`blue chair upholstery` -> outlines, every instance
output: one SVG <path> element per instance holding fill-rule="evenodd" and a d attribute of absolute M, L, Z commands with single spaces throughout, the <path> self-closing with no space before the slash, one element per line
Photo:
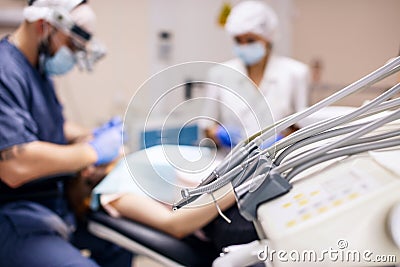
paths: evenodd
<path fill-rule="evenodd" d="M 199 129 L 197 125 L 188 125 L 181 128 L 168 128 L 160 130 L 148 130 L 141 133 L 140 142 L 140 149 L 148 148 L 153 146 L 162 144 L 177 145 L 186 145 L 191 146 L 197 144 L 199 137 Z"/>

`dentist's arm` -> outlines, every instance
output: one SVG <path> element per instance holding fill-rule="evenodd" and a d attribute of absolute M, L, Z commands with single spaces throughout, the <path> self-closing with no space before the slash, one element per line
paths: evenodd
<path fill-rule="evenodd" d="M 75 143 L 85 141 L 87 141 L 93 137 L 92 135 L 92 131 L 89 129 L 81 126 L 75 123 L 70 121 L 66 121 L 64 124 L 64 133 L 65 137 L 69 144 L 70 143 Z"/>
<path fill-rule="evenodd" d="M 64 173 L 73 173 L 87 166 L 96 162 L 98 157 L 94 149 L 88 143 L 84 143 L 69 145 L 58 145 L 46 142 L 36 141 L 33 142 L 16 145 L 0 152 L 0 176 L 3 182 L 9 186 L 15 188 L 41 177 Z"/>
<path fill-rule="evenodd" d="M 38 178 L 59 174 L 76 172 L 87 166 L 94 164 L 98 165 L 107 164 L 115 160 L 119 156 L 122 145 L 122 138 L 121 125 L 108 128 L 96 134 L 94 138 L 89 142 L 78 143 L 69 145 L 61 145 L 39 141 L 35 141 L 23 144 L 13 146 L 4 150 L 0 151 L 0 176 L 4 183 L 11 187 L 15 188 Z"/>

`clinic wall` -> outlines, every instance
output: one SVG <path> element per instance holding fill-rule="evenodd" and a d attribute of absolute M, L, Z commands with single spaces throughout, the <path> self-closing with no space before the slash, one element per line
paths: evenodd
<path fill-rule="evenodd" d="M 333 86 L 339 87 L 350 83 L 384 64 L 388 60 L 399 53 L 400 45 L 400 36 L 399 32 L 400 18 L 400 0 L 321 0 L 293 0 L 292 52 L 294 57 L 306 63 L 310 63 L 314 58 L 320 58 L 323 64 L 322 75 L 323 82 Z M 386 87 L 395 83 L 396 77 L 383 81 L 379 86 Z"/>
<path fill-rule="evenodd" d="M 206 1 L 190 0 L 150 0 L 150 23 L 149 27 L 150 37 L 150 52 L 149 56 L 151 72 L 156 73 L 168 67 L 183 63 L 197 61 L 203 61 L 222 62 L 227 60 L 233 56 L 230 47 L 230 39 L 222 27 L 218 23 L 218 17 L 225 0 Z M 173 92 L 174 96 L 171 96 L 168 100 L 158 104 L 160 112 L 160 124 L 162 124 L 163 113 L 167 112 L 184 100 L 183 86 Z M 185 72 L 182 67 L 182 72 L 175 79 L 176 84 L 183 83 L 190 80 L 198 80 L 206 77 L 198 77 L 198 73 L 193 73 Z M 168 88 L 163 88 L 163 83 L 150 89 L 151 99 L 157 99 Z M 197 106 L 191 106 L 189 110 L 184 111 L 183 113 L 196 112 Z M 168 33 L 169 37 L 167 40 L 160 37 L 161 33 Z M 179 124 L 179 114 L 174 113 L 174 121 Z M 203 89 L 200 87 L 193 88 L 197 93 Z M 164 82 L 164 84 L 171 84 L 171 82 Z"/>
<path fill-rule="evenodd" d="M 233 55 L 229 49 L 220 50 L 220 47 L 227 46 L 230 40 L 224 31 L 222 27 L 218 25 L 218 16 L 220 9 L 225 1 L 221 0 L 208 1 L 188 0 L 150 0 L 150 31 L 151 35 L 150 43 L 151 53 L 150 57 L 152 70 L 153 73 L 158 71 L 168 66 L 190 61 L 206 60 L 220 62 L 228 59 Z M 167 32 L 171 34 L 170 43 L 170 51 L 168 57 L 163 57 L 160 54 L 160 48 L 161 40 L 159 36 L 160 32 Z"/>
<path fill-rule="evenodd" d="M 7 0 L 0 0 L 0 38 L 1 38 L 6 35 L 12 33 L 18 25 L 22 19 L 22 9 L 25 3 L 23 1 Z"/>
<path fill-rule="evenodd" d="M 126 107 L 135 91 L 152 75 L 169 66 L 190 61 L 207 61 L 224 62 L 233 56 L 231 39 L 217 22 L 219 13 L 225 1 L 235 5 L 239 0 L 228 1 L 224 0 L 202 1 L 194 0 L 138 0 L 134 1 L 124 0 L 117 0 L 112 2 L 106 1 L 91 1 L 91 5 L 94 9 L 98 17 L 97 38 L 105 43 L 108 51 L 107 56 L 95 68 L 95 72 L 88 74 L 75 70 L 67 76 L 55 79 L 57 90 L 64 107 L 64 112 L 67 118 L 90 127 L 97 125 L 115 114 L 124 114 Z M 160 42 L 159 35 L 160 31 L 167 31 L 171 33 L 171 52 L 168 59 L 160 58 Z M 293 0 L 271 0 L 267 1 L 283 15 L 286 3 Z M 24 1 L 6 0 L 1 0 L 0 4 L 9 7 L 20 7 L 24 6 Z M 154 88 L 148 94 L 159 95 L 159 88 Z M 139 115 L 143 111 L 143 107 L 135 107 Z M 142 105 L 148 105 L 147 100 L 143 98 Z M 288 49 L 284 48 L 282 53 L 288 53 Z M 182 77 L 183 80 L 197 77 Z M 13 29 L 2 29 L 10 33 Z M 282 43 L 290 44 L 283 38 Z"/>
<path fill-rule="evenodd" d="M 115 114 L 123 114 L 131 97 L 143 82 L 153 74 L 165 67 L 183 62 L 197 60 L 224 61 L 232 57 L 231 40 L 217 23 L 218 15 L 224 1 L 235 5 L 239 0 L 217 0 L 209 1 L 187 0 L 126 0 L 104 1 L 98 0 L 90 2 L 98 16 L 98 26 L 97 37 L 106 44 L 108 51 L 106 58 L 96 66 L 95 72 L 88 74 L 77 71 L 56 81 L 61 100 L 65 105 L 65 113 L 67 117 L 87 126 L 94 126 Z M 400 8 L 400 0 L 264 0 L 276 9 L 281 21 L 279 42 L 276 47 L 279 53 L 291 56 L 308 64 L 315 58 L 321 58 L 324 65 L 322 78 L 324 82 L 340 86 L 350 83 L 379 66 L 399 52 L 400 40 L 398 29 L 400 18 L 396 13 Z M 170 57 L 166 60 L 159 57 L 160 48 L 159 31 L 168 31 L 172 33 Z M 0 9 L 22 7 L 25 1 L 0 0 Z M 0 28 L 0 35 L 11 32 L 12 28 Z M 158 94 L 157 87 L 148 94 Z M 393 84 L 393 78 L 383 85 Z M 136 110 L 141 111 L 140 105 Z M 146 100 L 141 103 L 148 104 Z"/>
<path fill-rule="evenodd" d="M 57 79 L 58 91 L 65 107 L 65 113 L 67 117 L 89 127 L 97 125 L 115 115 L 124 115 L 127 106 L 134 93 L 149 76 L 149 50 L 148 29 L 149 19 L 148 0 L 126 0 L 104 1 L 99 0 L 90 2 L 97 15 L 97 27 L 96 38 L 103 42 L 107 48 L 107 56 L 96 65 L 93 73 L 82 73 L 78 70 L 74 70 L 70 75 Z"/>
<path fill-rule="evenodd" d="M 107 56 L 96 66 L 93 73 L 83 73 L 75 69 L 71 74 L 55 79 L 56 86 L 60 100 L 64 106 L 64 112 L 67 118 L 89 127 L 95 126 L 114 115 L 123 115 L 131 97 L 137 89 L 150 75 L 149 58 L 149 28 L 149 16 L 148 1 L 144 0 L 131 1 L 127 0 L 105 1 L 91 1 L 91 5 L 95 11 L 98 19 L 96 37 L 107 46 Z M 27 1 L 0 0 L 0 21 L 12 12 L 19 13 L 22 21 L 22 10 Z M 0 25 L 0 37 L 13 32 L 18 25 L 13 20 L 10 26 L 9 23 Z"/>
<path fill-rule="evenodd" d="M 239 0 L 217 0 L 209 1 L 187 0 L 150 0 L 150 46 L 151 54 L 150 56 L 152 73 L 154 73 L 168 66 L 190 61 L 208 61 L 223 62 L 233 57 L 232 46 L 233 42 L 226 32 L 223 27 L 218 24 L 218 18 L 224 4 L 228 3 L 233 6 L 241 1 Z M 291 13 L 292 0 L 261 0 L 272 6 L 279 16 L 280 22 L 277 49 L 280 54 L 289 55 L 291 52 L 291 28 L 290 21 L 286 15 Z M 171 33 L 170 50 L 170 54 L 167 59 L 160 57 L 160 42 L 159 33 L 164 31 Z"/>
<path fill-rule="evenodd" d="M 216 0 L 210 1 L 188 0 L 150 0 L 150 56 L 149 54 L 151 72 L 156 73 L 172 65 L 188 62 L 201 61 L 224 62 L 234 57 L 233 50 L 233 43 L 232 39 L 218 22 L 218 19 L 224 4 L 236 5 L 241 0 Z M 286 55 L 290 54 L 291 35 L 289 21 L 284 14 L 290 13 L 291 4 L 292 0 L 262 0 L 269 4 L 277 11 L 280 21 L 279 37 L 275 47 L 278 53 Z M 165 110 L 168 110 L 184 100 L 182 92 L 165 104 Z M 198 77 L 193 73 L 182 73 L 182 76 L 178 82 L 184 82 L 188 80 L 194 80 L 206 77 Z M 154 99 L 162 93 L 161 88 L 153 88 L 150 93 Z M 159 37 L 162 32 L 168 33 L 170 37 L 167 41 Z M 202 96 L 201 87 L 195 86 L 196 96 Z M 193 106 L 184 113 L 192 112 L 195 117 L 197 107 Z"/>

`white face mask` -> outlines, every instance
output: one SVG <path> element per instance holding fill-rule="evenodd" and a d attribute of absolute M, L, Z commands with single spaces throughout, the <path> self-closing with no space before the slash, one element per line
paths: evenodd
<path fill-rule="evenodd" d="M 236 56 L 237 56 L 248 66 L 254 65 L 262 60 L 266 54 L 266 48 L 265 46 L 262 42 L 258 41 L 253 43 L 242 45 L 238 45 L 237 43 L 234 47 L 234 52 Z"/>

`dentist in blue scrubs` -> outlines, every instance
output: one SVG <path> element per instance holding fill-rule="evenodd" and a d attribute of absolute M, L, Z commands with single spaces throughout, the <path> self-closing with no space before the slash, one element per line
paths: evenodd
<path fill-rule="evenodd" d="M 88 51 L 88 43 L 92 41 L 92 33 L 95 16 L 92 10 L 86 2 L 81 0 L 32 0 L 24 10 L 25 20 L 15 32 L 0 41 L 0 241 L 0 266 L 15 267 L 19 266 L 46 267 L 69 266 L 131 266 L 131 254 L 107 242 L 92 236 L 77 223 L 66 199 L 65 190 L 65 180 L 71 175 L 89 166 L 93 167 L 110 164 L 119 156 L 122 142 L 121 137 L 121 123 L 114 120 L 93 132 L 86 130 L 64 120 L 61 106 L 55 93 L 51 76 L 65 74 L 73 68 L 78 59 L 88 66 L 96 60 L 96 51 Z M 90 249 L 92 258 L 84 257 L 79 251 L 83 248 Z"/>

